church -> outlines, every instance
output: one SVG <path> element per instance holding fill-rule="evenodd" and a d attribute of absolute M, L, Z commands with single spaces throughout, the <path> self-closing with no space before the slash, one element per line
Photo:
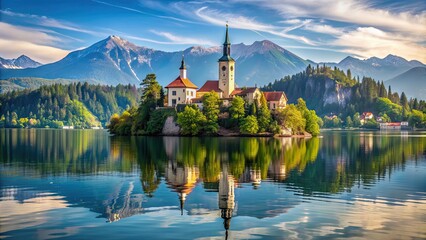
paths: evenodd
<path fill-rule="evenodd" d="M 179 69 L 180 73 L 177 78 L 166 86 L 167 92 L 167 106 L 171 107 L 175 107 L 179 104 L 195 104 L 202 108 L 202 99 L 203 95 L 212 91 L 216 92 L 221 100 L 223 105 L 226 107 L 235 96 L 239 96 L 243 98 L 247 104 L 251 104 L 259 99 L 260 99 L 262 93 L 258 87 L 250 87 L 236 88 L 235 77 L 235 61 L 231 56 L 231 44 L 229 39 L 228 24 L 226 26 L 225 40 L 223 44 L 223 55 L 218 61 L 218 76 L 219 80 L 207 80 L 202 87 L 198 89 L 198 87 L 187 78 L 187 71 L 184 59 L 184 57 L 182 57 L 181 65 Z M 271 110 L 283 108 L 286 106 L 288 100 L 284 92 L 263 92 L 266 99 Z"/>

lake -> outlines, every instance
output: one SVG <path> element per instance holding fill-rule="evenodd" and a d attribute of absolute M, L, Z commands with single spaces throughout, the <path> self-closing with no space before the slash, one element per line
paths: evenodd
<path fill-rule="evenodd" d="M 0 129 L 0 238 L 23 239 L 250 239 L 332 239 L 336 238 L 399 239 L 426 238 L 426 132 L 389 132 L 331 131 L 323 132 L 320 138 L 304 139 L 280 138 L 208 138 L 172 137 L 116 137 L 103 130 Z"/>

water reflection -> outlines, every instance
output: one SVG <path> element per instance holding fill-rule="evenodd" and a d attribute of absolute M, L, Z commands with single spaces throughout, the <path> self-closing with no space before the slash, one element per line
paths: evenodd
<path fill-rule="evenodd" d="M 371 188 L 380 181 L 391 178 L 394 172 L 400 172 L 405 169 L 407 162 L 425 161 L 426 138 L 414 133 L 403 135 L 379 134 L 371 132 L 325 132 L 323 138 L 303 139 L 279 138 L 189 138 L 167 137 L 112 137 L 103 131 L 14 130 L 1 130 L 0 141 L 1 187 L 0 204 L 11 206 L 1 220 L 10 220 L 21 204 L 28 206 L 27 201 L 40 198 L 40 194 L 49 193 L 47 204 L 53 200 L 60 203 L 59 208 L 82 207 L 98 214 L 97 217 L 113 222 L 132 216 L 160 212 L 185 216 L 220 216 L 226 238 L 231 228 L 231 220 L 237 216 L 253 217 L 259 219 L 278 218 L 304 202 L 314 198 L 318 201 L 330 195 L 342 194 Z M 387 201 L 380 203 L 385 205 L 408 201 L 416 201 L 424 204 L 425 186 L 418 183 L 394 192 L 382 192 Z M 361 199 L 377 199 L 377 197 L 351 196 L 351 203 L 367 211 L 372 211 Z M 6 228 L 0 232 L 18 231 L 12 228 Z M 342 222 L 352 222 L 342 217 Z M 320 209 L 329 207 L 319 204 Z M 360 223 L 356 226 L 368 228 Z M 41 211 L 49 211 L 41 207 Z"/>

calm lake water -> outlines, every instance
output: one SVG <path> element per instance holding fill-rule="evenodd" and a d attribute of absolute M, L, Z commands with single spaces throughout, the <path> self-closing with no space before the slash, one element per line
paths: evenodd
<path fill-rule="evenodd" d="M 0 134 L 0 238 L 29 239 L 223 239 L 329 239 L 339 238 L 396 239 L 426 238 L 426 132 L 350 132 L 338 131 L 322 132 L 322 138 L 305 139 L 245 138 L 112 137 L 104 130 L 37 130 L 1 129 Z"/>

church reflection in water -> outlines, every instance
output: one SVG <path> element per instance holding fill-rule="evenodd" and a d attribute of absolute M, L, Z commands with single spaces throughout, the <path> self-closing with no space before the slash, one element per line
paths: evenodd
<path fill-rule="evenodd" d="M 28 131 L 17 135 L 7 134 L 0 137 L 0 148 L 12 150 L 7 152 L 1 152 L 0 161 L 6 167 L 0 169 L 11 176 L 18 172 L 32 173 L 31 190 L 25 187 L 14 190 L 12 198 L 22 201 L 33 198 L 39 193 L 50 192 L 64 197 L 64 200 L 74 206 L 81 206 L 99 214 L 98 216 L 112 222 L 136 215 L 154 216 L 161 211 L 178 215 L 207 215 L 222 223 L 226 235 L 237 215 L 260 218 L 272 217 L 285 213 L 299 202 L 289 201 L 286 194 L 311 195 L 315 193 L 328 194 L 341 193 L 361 183 L 370 185 L 391 174 L 394 169 L 403 167 L 408 156 L 422 156 L 426 147 L 426 138 L 403 138 L 399 137 L 377 138 L 371 133 L 360 133 L 356 135 L 343 134 L 330 132 L 323 138 L 302 139 L 280 138 L 206 138 L 164 137 L 109 137 L 100 132 L 69 131 L 65 132 L 51 131 L 36 132 Z M 27 186 L 28 178 L 13 178 L 12 186 Z M 54 177 L 54 184 L 46 184 L 46 176 Z M 70 148 L 69 142 L 73 142 L 74 147 Z M 180 212 L 174 212 L 178 207 Z"/>

